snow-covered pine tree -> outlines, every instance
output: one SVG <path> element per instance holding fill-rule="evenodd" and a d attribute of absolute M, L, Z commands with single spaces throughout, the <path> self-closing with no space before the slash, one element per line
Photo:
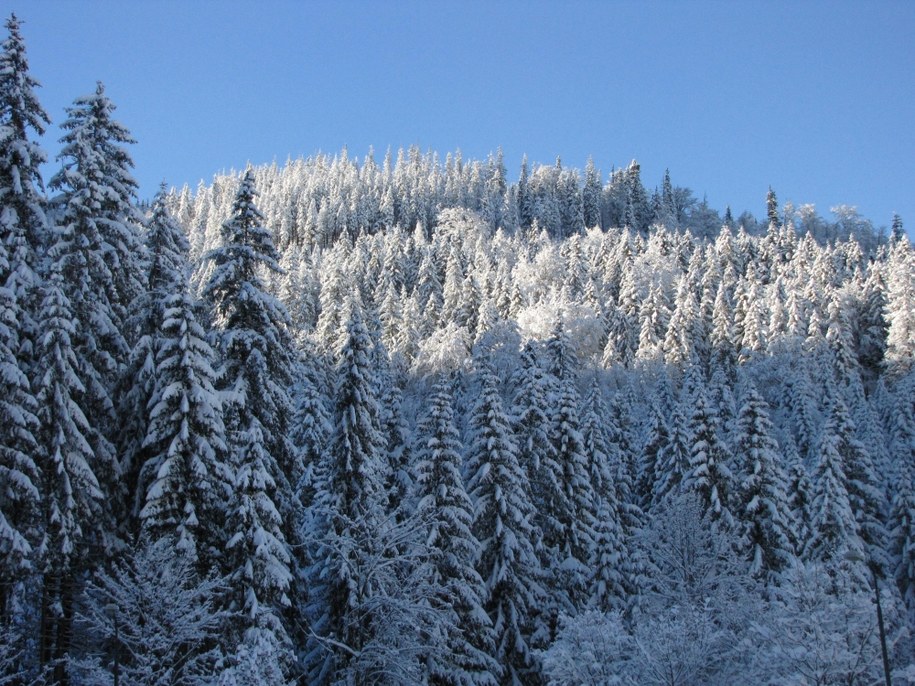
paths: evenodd
<path fill-rule="evenodd" d="M 349 663 L 372 638 L 366 631 L 370 620 L 356 616 L 356 611 L 363 608 L 372 591 L 358 575 L 360 554 L 370 555 L 372 551 L 360 551 L 354 546 L 372 541 L 381 547 L 386 523 L 385 510 L 387 504 L 385 438 L 382 432 L 373 366 L 373 343 L 363 321 L 360 305 L 351 298 L 346 305 L 348 312 L 347 336 L 338 356 L 331 435 L 315 478 L 314 516 L 308 538 L 312 562 L 309 571 L 309 619 L 313 632 L 307 659 L 310 684 L 325 684 L 343 676 Z"/>
<path fill-rule="evenodd" d="M 639 466 L 639 475 L 636 488 L 642 510 L 647 513 L 651 510 L 655 485 L 661 476 L 659 460 L 663 459 L 665 450 L 671 439 L 668 421 L 664 415 L 666 411 L 659 404 L 660 399 L 656 396 L 649 410 L 644 441 L 641 448 Z"/>
<path fill-rule="evenodd" d="M 206 338 L 206 333 L 195 317 L 195 303 L 189 293 L 186 281 L 173 284 L 176 291 L 164 299 L 156 350 L 155 369 L 149 405 L 148 429 L 143 445 L 147 456 L 139 474 L 139 487 L 142 491 L 143 505 L 139 515 L 144 530 L 152 540 L 168 540 L 204 573 L 217 566 L 223 554 L 226 512 L 224 504 L 231 498 L 233 475 L 229 467 L 221 399 L 215 389 L 215 355 Z"/>
<path fill-rule="evenodd" d="M 436 611 L 450 617 L 442 623 L 446 631 L 442 655 L 433 652 L 428 662 L 429 684 L 463 686 L 498 685 L 501 668 L 495 657 L 495 645 L 492 624 L 484 608 L 485 592 L 483 581 L 473 565 L 480 543 L 472 533 L 474 512 L 461 475 L 461 443 L 454 423 L 448 377 L 442 377 L 436 386 L 427 411 L 417 429 L 417 520 L 425 530 L 425 543 L 437 552 L 432 559 L 432 585 L 441 589 L 433 601 Z"/>
<path fill-rule="evenodd" d="M 535 650 L 548 639 L 538 615 L 544 599 L 544 590 L 541 585 L 541 569 L 533 547 L 533 507 L 524 488 L 524 474 L 518 462 L 516 443 L 503 408 L 495 374 L 484 362 L 479 370 L 481 389 L 471 415 L 466 460 L 467 486 L 474 504 L 475 516 L 472 530 L 480 543 L 476 566 L 484 582 L 484 606 L 490 617 L 495 631 L 496 656 L 503 670 L 501 684 L 514 686 L 536 683 L 539 672 Z"/>
<path fill-rule="evenodd" d="M 609 438 L 606 431 L 606 425 L 609 412 L 598 378 L 595 376 L 590 385 L 585 402 L 581 429 L 588 463 L 588 476 L 596 499 L 607 498 L 607 493 L 612 491 L 615 497 L 614 476 L 611 471 L 609 454 L 610 454 Z"/>
<path fill-rule="evenodd" d="M 38 428 L 36 400 L 27 376 L 20 366 L 20 329 L 22 315 L 12 288 L 0 285 L 0 560 L 0 626 L 6 626 L 6 622 L 11 619 L 9 602 L 16 587 L 35 571 L 33 552 L 42 530 L 40 511 L 40 476 L 36 461 L 38 450 L 36 435 Z M 6 245 L 0 241 L 0 271 L 8 266 Z"/>
<path fill-rule="evenodd" d="M 511 411 L 511 422 L 513 433 L 518 444 L 518 462 L 525 476 L 526 489 L 534 509 L 532 522 L 535 548 L 542 552 L 541 539 L 544 531 L 554 527 L 552 511 L 550 507 L 552 489 L 559 471 L 553 444 L 549 439 L 547 380 L 540 364 L 537 343 L 531 340 L 526 342 L 520 353 L 520 361 L 512 380 L 515 390 Z"/>
<path fill-rule="evenodd" d="M 898 587 L 911 616 L 915 616 L 915 485 L 913 485 L 911 466 L 907 465 L 900 469 L 900 479 L 892 506 L 890 518 L 890 571 Z"/>
<path fill-rule="evenodd" d="M 830 431 L 836 438 L 836 447 L 841 457 L 849 500 L 868 559 L 883 564 L 887 543 L 887 533 L 883 521 L 889 507 L 877 476 L 871 454 L 856 436 L 855 426 L 839 390 L 832 384 L 828 384 L 831 405 L 828 418 L 823 431 Z"/>
<path fill-rule="evenodd" d="M 133 163 L 125 146 L 133 141 L 127 129 L 112 118 L 115 108 L 100 82 L 93 94 L 75 99 L 63 124 L 62 150 L 58 156 L 63 168 L 50 181 L 50 187 L 60 192 L 54 201 L 58 224 L 52 235 L 49 255 L 66 282 L 65 289 L 72 306 L 76 324 L 72 342 L 81 368 L 81 378 L 85 386 L 83 409 L 92 420 L 88 438 L 94 455 L 92 465 L 104 493 L 105 522 L 102 527 L 108 537 L 116 536 L 119 514 L 125 511 L 125 496 L 116 448 L 121 427 L 117 415 L 117 391 L 130 351 L 126 321 L 128 307 L 142 290 L 142 266 L 145 251 L 138 234 L 142 219 L 135 206 L 137 184 L 130 175 Z"/>
<path fill-rule="evenodd" d="M 39 85 L 30 72 L 24 42 L 20 31 L 22 22 L 14 14 L 4 23 L 9 33 L 0 53 L 0 240 L 8 250 L 7 263 L 0 268 L 0 285 L 9 288 L 22 310 L 18 325 L 21 350 L 14 351 L 23 366 L 33 363 L 36 320 L 41 299 L 39 288 L 39 257 L 47 237 L 46 203 L 40 167 L 46 160 L 46 155 L 39 145 L 30 139 L 30 135 L 41 136 L 50 121 L 37 98 L 34 89 Z"/>
<path fill-rule="evenodd" d="M 689 475 L 691 450 L 688 423 L 683 402 L 678 402 L 674 404 L 670 422 L 670 432 L 667 441 L 659 450 L 651 491 L 651 504 L 650 513 L 680 492 L 683 482 Z"/>
<path fill-rule="evenodd" d="M 99 82 L 94 93 L 77 99 L 67 110 L 68 117 L 60 126 L 66 132 L 61 140 L 63 147 L 58 157 L 63 167 L 50 182 L 50 187 L 62 193 L 54 202 L 61 213 L 60 223 L 72 226 L 78 235 L 97 233 L 99 242 L 97 248 L 108 266 L 107 272 L 93 275 L 101 280 L 96 286 L 98 294 L 103 294 L 119 332 L 111 332 L 110 353 L 119 364 L 123 364 L 127 351 L 123 341 L 115 340 L 115 333 L 126 336 L 124 326 L 128 307 L 142 290 L 142 267 L 144 251 L 139 232 L 143 220 L 136 207 L 137 182 L 131 177 L 132 159 L 124 146 L 135 142 L 126 128 L 112 118 L 115 106 L 105 94 L 104 86 Z"/>
<path fill-rule="evenodd" d="M 559 382 L 559 391 L 555 399 L 552 422 L 553 430 L 552 440 L 559 469 L 552 507 L 551 517 L 558 525 L 556 531 L 544 531 L 544 545 L 554 551 L 550 569 L 557 573 L 558 590 L 565 589 L 574 608 L 581 609 L 587 600 L 588 563 L 594 540 L 595 509 L 594 492 L 589 472 L 588 458 L 579 425 L 579 395 L 573 378 L 562 378 Z"/>
<path fill-rule="evenodd" d="M 187 289 L 190 268 L 187 259 L 189 244 L 185 235 L 168 211 L 166 189 L 163 183 L 153 202 L 151 213 L 146 225 L 145 242 L 149 258 L 144 279 L 144 289 L 131 306 L 131 315 L 125 324 L 130 332 L 128 338 L 134 342 L 121 382 L 118 396 L 121 425 L 118 448 L 131 528 L 136 528 L 139 512 L 143 507 L 148 488 L 158 469 L 158 463 L 145 468 L 145 479 L 139 479 L 147 456 L 143 447 L 149 429 L 151 401 L 157 380 L 157 353 L 161 345 L 160 334 L 166 301 L 174 295 Z"/>
<path fill-rule="evenodd" d="M 298 452 L 303 469 L 302 476 L 296 487 L 298 496 L 306 510 L 311 507 L 314 501 L 317 470 L 332 429 L 327 403 L 327 399 L 321 389 L 326 385 L 318 368 L 320 363 L 313 351 L 306 351 L 304 358 L 300 361 L 296 375 L 297 379 L 291 391 L 294 408 L 291 429 L 291 439 Z"/>
<path fill-rule="evenodd" d="M 42 135 L 49 121 L 33 90 L 39 85 L 30 73 L 19 19 L 14 14 L 4 23 L 9 33 L 0 50 L 0 559 L 0 627 L 6 627 L 11 617 L 9 603 L 15 587 L 35 571 L 33 548 L 41 534 L 39 475 L 36 460 L 38 456 L 36 404 L 30 381 L 35 354 L 38 306 L 40 302 L 38 258 L 47 229 L 40 165 L 47 159 L 38 144 L 30 140 L 30 134 Z"/>
<path fill-rule="evenodd" d="M 911 369 L 915 355 L 915 309 L 911 304 L 915 298 L 915 249 L 909 240 L 900 240 L 893 243 L 888 260 L 886 277 L 887 285 L 887 301 L 885 314 L 888 325 L 884 363 L 887 370 L 891 375 L 901 375 Z"/>
<path fill-rule="evenodd" d="M 808 506 L 809 510 L 807 521 L 809 528 L 809 536 L 802 547 L 802 560 L 826 563 L 841 561 L 842 556 L 849 553 L 864 559 L 865 551 L 846 485 L 848 480 L 842 455 L 840 451 L 840 440 L 835 423 L 831 418 L 823 428 L 820 435 L 813 476 L 813 488 Z"/>
<path fill-rule="evenodd" d="M 725 529 L 731 529 L 735 523 L 733 510 L 734 490 L 734 479 L 731 469 L 732 456 L 720 436 L 720 422 L 717 410 L 709 401 L 705 389 L 700 387 L 694 401 L 694 406 L 688 423 L 691 447 L 690 452 L 690 473 L 685 477 L 683 486 L 686 490 L 698 492 L 705 511 L 712 521 L 719 521 Z"/>
<path fill-rule="evenodd" d="M 40 452 L 38 463 L 42 481 L 40 489 L 44 528 L 39 550 L 42 579 L 38 656 L 40 665 L 54 668 L 55 682 L 65 681 L 63 660 L 70 648 L 77 578 L 88 562 L 95 560 L 105 533 L 105 520 L 101 518 L 103 494 L 93 468 L 95 456 L 89 438 L 92 432 L 84 404 L 87 394 L 84 368 L 71 342 L 76 334 L 77 321 L 64 289 L 69 287 L 54 264 L 47 280 L 39 324 L 38 376 L 37 389 Z"/>
<path fill-rule="evenodd" d="M 262 274 L 266 271 L 278 272 L 277 254 L 269 231 L 262 225 L 263 217 L 254 203 L 255 195 L 253 171 L 247 170 L 235 196 L 231 216 L 222 226 L 222 245 L 203 256 L 213 269 L 202 293 L 212 307 L 217 347 L 223 361 L 219 375 L 234 484 L 227 525 L 229 537 L 225 571 L 232 587 L 232 605 L 239 613 L 240 651 L 235 658 L 265 641 L 277 647 L 276 658 L 282 669 L 289 669 L 288 634 L 281 617 L 291 603 L 289 598 L 292 561 L 289 544 L 295 540 L 300 512 L 292 486 L 298 482 L 302 472 L 288 434 L 292 406 L 286 389 L 291 385 L 292 345 L 287 329 L 288 315 L 276 298 L 265 291 Z"/>
<path fill-rule="evenodd" d="M 778 446 L 772 434 L 773 430 L 767 405 L 750 381 L 747 379 L 736 426 L 735 505 L 734 510 L 743 552 L 751 565 L 751 572 L 758 576 L 777 574 L 786 568 L 793 560 L 797 537 L 792 513 L 787 500 L 787 477 L 781 463 Z"/>

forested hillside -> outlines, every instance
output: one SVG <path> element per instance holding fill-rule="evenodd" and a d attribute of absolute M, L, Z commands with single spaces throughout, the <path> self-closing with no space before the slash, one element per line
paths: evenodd
<path fill-rule="evenodd" d="M 826 221 L 811 207 L 780 206 L 770 188 L 765 221 L 719 213 L 665 176 L 656 192 L 645 190 L 637 163 L 612 173 L 525 164 L 512 182 L 498 154 L 482 162 L 410 151 L 382 162 L 325 156 L 216 176 L 211 185 L 160 192 L 151 203 L 140 203 L 127 147 L 132 140 L 101 85 L 67 109 L 57 174 L 43 180 L 40 138 L 47 126 L 15 16 L 0 61 L 0 684 L 644 684 L 857 684 L 915 681 L 915 252 L 897 216 L 888 238 L 848 206 Z"/>

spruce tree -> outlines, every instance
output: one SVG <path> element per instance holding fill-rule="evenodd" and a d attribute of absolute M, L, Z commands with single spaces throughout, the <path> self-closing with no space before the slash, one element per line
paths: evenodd
<path fill-rule="evenodd" d="M 115 108 L 100 82 L 93 94 L 75 100 L 63 125 L 62 149 L 58 159 L 63 165 L 49 185 L 60 193 L 54 200 L 59 222 L 52 235 L 49 258 L 63 277 L 75 320 L 72 346 L 80 362 L 81 378 L 85 386 L 83 408 L 92 423 L 87 438 L 93 451 L 93 468 L 106 495 L 104 529 L 109 537 L 115 534 L 126 496 L 116 446 L 121 428 L 117 414 L 117 386 L 122 377 L 130 349 L 126 326 L 127 308 L 140 292 L 144 250 L 139 238 L 140 215 L 135 207 L 136 184 L 130 173 L 133 164 L 125 146 L 134 142 L 126 128 L 112 119 Z"/>
<path fill-rule="evenodd" d="M 777 574 L 788 566 L 793 558 L 796 536 L 793 518 L 787 499 L 787 477 L 782 466 L 777 443 L 772 435 L 773 427 L 768 415 L 768 406 L 751 383 L 745 390 L 737 420 L 737 437 L 735 453 L 738 463 L 736 467 L 736 492 L 735 514 L 738 519 L 741 545 L 751 564 L 751 572 L 757 575 Z"/>
<path fill-rule="evenodd" d="M 834 421 L 828 421 L 820 434 L 813 476 L 813 489 L 808 507 L 808 517 L 809 535 L 802 548 L 803 560 L 827 563 L 839 560 L 843 555 L 850 554 L 864 558 L 865 552 L 847 489 L 847 476 L 840 448 L 840 439 Z"/>
<path fill-rule="evenodd" d="M 539 670 L 536 650 L 546 638 L 537 616 L 544 598 L 540 567 L 532 544 L 533 530 L 533 508 L 524 489 L 524 476 L 517 459 L 517 446 L 502 404 L 495 376 L 491 368 L 485 365 L 479 370 L 481 390 L 471 415 L 466 460 L 467 484 L 475 509 L 473 531 L 480 543 L 476 566 L 484 582 L 484 606 L 494 627 L 497 658 L 503 670 L 501 683 L 515 685 L 534 683 Z"/>
<path fill-rule="evenodd" d="M 40 512 L 40 476 L 36 461 L 38 450 L 36 435 L 38 429 L 37 404 L 28 378 L 20 366 L 20 333 L 21 312 L 12 289 L 0 285 L 0 557 L 3 561 L 0 565 L 0 627 L 10 618 L 8 604 L 14 587 L 34 571 L 34 549 L 42 530 Z M 0 241 L 0 269 L 7 267 L 6 246 Z"/>
<path fill-rule="evenodd" d="M 700 388 L 694 402 L 694 407 L 689 420 L 690 450 L 690 471 L 684 482 L 684 488 L 698 492 L 705 511 L 712 521 L 719 521 L 727 530 L 734 526 L 733 502 L 734 478 L 731 469 L 731 456 L 720 436 L 720 420 L 717 412 L 709 401 L 705 390 Z"/>
<path fill-rule="evenodd" d="M 307 658 L 310 683 L 324 684 L 345 673 L 348 664 L 371 639 L 365 622 L 356 614 L 371 597 L 371 590 L 358 575 L 360 555 L 370 555 L 372 551 L 360 551 L 356 545 L 383 545 L 385 521 L 387 465 L 384 453 L 386 442 L 382 432 L 373 366 L 373 343 L 363 321 L 360 306 L 351 300 L 347 304 L 348 313 L 347 336 L 338 356 L 331 436 L 315 478 L 314 519 L 308 542 L 311 550 L 309 616 L 313 634 Z M 349 650 L 337 650 L 342 644 Z"/>
<path fill-rule="evenodd" d="M 21 363 L 31 364 L 33 360 L 36 319 L 41 297 L 39 290 L 39 258 L 47 232 L 46 202 L 40 167 L 47 159 L 39 144 L 29 139 L 31 135 L 42 136 L 50 121 L 34 93 L 38 83 L 30 72 L 24 42 L 20 31 L 22 23 L 13 13 L 5 24 L 9 34 L 0 51 L 0 239 L 7 251 L 7 262 L 0 267 L 0 285 L 9 288 L 22 310 L 18 325 L 21 350 L 14 351 Z"/>
<path fill-rule="evenodd" d="M 233 608 L 238 612 L 240 636 L 238 659 L 248 650 L 267 641 L 277 646 L 279 664 L 288 669 L 288 633 L 281 616 L 291 604 L 289 596 L 293 565 L 289 545 L 298 534 L 295 526 L 300 515 L 291 484 L 297 483 L 302 471 L 289 438 L 291 403 L 286 389 L 291 385 L 291 341 L 287 333 L 288 317 L 284 308 L 264 287 L 262 273 L 280 271 L 270 233 L 263 225 L 263 216 L 255 205 L 254 173 L 246 171 L 234 199 L 231 216 L 222 226 L 222 245 L 203 256 L 213 269 L 202 293 L 211 305 L 222 366 L 219 374 L 232 472 L 234 479 L 227 528 L 229 537 L 225 571 L 231 580 Z"/>
<path fill-rule="evenodd" d="M 149 416 L 157 372 L 156 358 L 161 343 L 160 334 L 166 301 L 188 288 L 189 267 L 187 255 L 190 247 L 186 237 L 166 208 L 166 191 L 163 183 L 154 200 L 151 213 L 146 225 L 145 242 L 149 259 L 146 269 L 143 292 L 136 298 L 131 308 L 132 314 L 126 325 L 134 342 L 120 386 L 119 401 L 119 413 L 122 420 L 118 447 L 125 488 L 129 499 L 127 505 L 132 524 L 136 523 L 152 478 L 159 465 L 145 467 L 145 479 L 140 479 L 140 473 L 148 456 L 143 448 L 149 428 Z"/>
<path fill-rule="evenodd" d="M 40 487 L 43 521 L 43 537 L 39 545 L 42 580 L 40 623 L 39 663 L 43 666 L 54 664 L 56 681 L 65 679 L 62 661 L 70 649 L 78 573 L 100 552 L 105 523 L 101 516 L 104 495 L 93 467 L 95 456 L 90 441 L 91 431 L 85 403 L 87 385 L 80 360 L 72 342 L 76 335 L 77 321 L 64 289 L 68 285 L 53 266 L 45 290 L 39 323 L 40 345 L 37 364 L 38 380 L 37 384 Z"/>
<path fill-rule="evenodd" d="M 430 684 L 464 686 L 497 685 L 501 669 L 494 657 L 495 645 L 492 624 L 483 607 L 485 596 L 483 580 L 473 565 L 480 543 L 472 533 L 473 507 L 461 476 L 462 448 L 454 422 L 447 377 L 443 377 L 437 384 L 427 412 L 417 429 L 419 439 L 417 473 L 418 502 L 416 516 L 425 533 L 425 541 L 436 553 L 433 558 L 432 584 L 441 590 L 433 600 L 435 610 L 446 615 L 445 661 L 432 659 L 428 665 Z"/>
<path fill-rule="evenodd" d="M 224 543 L 220 538 L 225 526 L 225 502 L 230 498 L 233 476 L 227 463 L 227 449 L 221 399 L 215 389 L 214 353 L 207 341 L 205 332 L 194 316 L 195 303 L 187 291 L 187 284 L 174 284 L 177 291 L 164 301 L 157 348 L 153 390 L 149 403 L 149 428 L 143 444 L 147 452 L 147 458 L 142 468 L 140 482 L 144 496 L 143 507 L 139 514 L 144 530 L 154 540 L 169 539 L 181 553 L 198 565 L 199 571 L 208 571 L 221 556 Z"/>

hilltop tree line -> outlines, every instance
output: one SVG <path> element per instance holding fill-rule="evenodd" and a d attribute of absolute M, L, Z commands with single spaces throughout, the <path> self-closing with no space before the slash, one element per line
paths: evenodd
<path fill-rule="evenodd" d="M 915 612 L 915 254 L 897 217 L 888 240 L 847 207 L 829 224 L 809 210 L 780 207 L 770 190 L 766 222 L 718 215 L 666 178 L 660 192 L 646 193 L 636 164 L 611 174 L 524 165 L 518 182 L 509 184 L 499 156 L 483 162 L 410 154 L 384 166 L 323 157 L 218 177 L 195 192 L 162 189 L 149 206 L 139 202 L 127 146 L 133 142 L 101 85 L 67 109 L 58 170 L 44 187 L 40 138 L 50 121 L 36 97 L 17 18 L 9 18 L 0 63 L 0 684 L 307 684 L 858 683 L 883 675 L 874 604 L 875 582 L 884 614 L 891 667 L 901 679 L 911 677 Z"/>

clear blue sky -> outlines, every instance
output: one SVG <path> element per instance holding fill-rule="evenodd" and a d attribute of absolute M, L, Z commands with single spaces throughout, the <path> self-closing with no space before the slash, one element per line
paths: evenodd
<path fill-rule="evenodd" d="M 878 225 L 889 225 L 892 211 L 900 212 L 911 235 L 915 216 L 915 2 L 886 0 L 861 2 L 651 2 L 345 1 L 312 2 L 98 1 L 0 0 L 5 15 L 14 10 L 23 20 L 33 73 L 44 84 L 39 96 L 55 123 L 64 119 L 64 107 L 102 80 L 138 143 L 132 150 L 143 197 L 149 197 L 163 178 L 173 185 L 195 184 L 221 170 L 347 148 L 353 156 L 413 144 L 442 153 L 460 148 L 466 157 L 482 157 L 502 145 L 513 177 L 525 152 L 532 161 L 551 162 L 560 154 L 565 164 L 582 168 L 590 154 L 604 173 L 637 157 L 647 186 L 657 185 L 668 166 L 675 184 L 688 186 L 716 207 L 765 214 L 765 191 L 771 183 L 781 202 L 814 203 L 824 216 L 834 204 L 852 204 Z M 54 156 L 59 132 L 52 128 L 43 145 Z"/>

